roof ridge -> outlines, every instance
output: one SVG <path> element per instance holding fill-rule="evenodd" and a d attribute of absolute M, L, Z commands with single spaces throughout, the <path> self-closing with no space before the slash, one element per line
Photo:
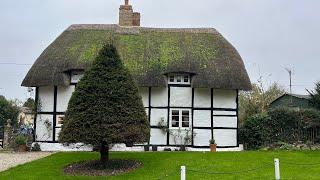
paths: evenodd
<path fill-rule="evenodd" d="M 220 33 L 214 28 L 207 27 L 199 28 L 171 28 L 151 27 L 138 27 L 134 26 L 130 27 L 120 26 L 116 24 L 73 24 L 66 29 L 69 30 L 87 29 L 106 30 L 115 30 L 118 32 L 127 32 L 125 33 L 132 32 L 136 32 L 134 33 L 141 32 L 148 32 L 152 31 L 159 32 L 177 32 L 196 33 L 210 33 L 220 35 Z"/>
<path fill-rule="evenodd" d="M 299 98 L 303 98 L 304 99 L 312 97 L 311 96 L 307 94 L 298 94 L 290 93 L 286 93 L 284 94 L 289 95 Z"/>

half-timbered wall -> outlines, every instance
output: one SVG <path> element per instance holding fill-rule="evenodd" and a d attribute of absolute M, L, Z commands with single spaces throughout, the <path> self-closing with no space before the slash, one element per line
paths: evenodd
<path fill-rule="evenodd" d="M 169 84 L 167 88 L 153 87 L 143 87 L 139 88 L 140 93 L 149 119 L 151 128 L 149 144 L 154 145 L 169 146 L 173 146 L 182 144 L 181 140 L 185 137 L 185 133 L 190 129 L 192 140 L 188 145 L 196 147 L 208 147 L 210 139 L 214 138 L 219 147 L 238 147 L 238 114 L 237 110 L 238 106 L 238 90 L 219 90 L 204 88 L 193 88 L 189 85 L 179 85 Z M 76 83 L 66 87 L 55 86 L 49 87 L 37 87 L 36 98 L 39 103 L 35 126 L 36 127 L 35 140 L 39 142 L 57 142 L 59 133 L 63 124 L 59 124 L 59 118 L 63 117 L 68 105 L 71 96 L 75 89 Z M 172 110 L 186 110 L 190 112 L 190 128 L 183 128 L 171 127 L 172 120 L 171 113 Z M 164 132 L 160 125 L 163 125 L 171 131 Z"/>
<path fill-rule="evenodd" d="M 189 145 L 196 147 L 209 147 L 209 140 L 214 137 L 219 147 L 238 147 L 238 114 L 237 110 L 238 106 L 238 90 L 219 90 L 204 88 L 192 88 L 187 85 L 173 85 L 169 84 L 167 88 L 146 88 L 141 92 L 146 110 L 149 112 L 149 119 L 151 127 L 150 145 L 171 146 L 182 144 L 181 139 L 183 139 L 185 132 L 184 128 L 180 128 L 180 133 L 177 137 L 178 129 L 176 128 L 172 128 L 170 125 L 172 119 L 170 114 L 171 110 L 190 110 L 191 114 L 190 119 L 190 126 L 193 139 Z M 159 121 L 164 125 L 170 129 L 170 133 L 165 133 L 160 126 Z M 147 94 L 147 89 L 149 89 L 149 94 Z M 149 101 L 145 100 L 149 97 Z M 148 106 L 148 101 L 151 106 Z"/>
<path fill-rule="evenodd" d="M 36 88 L 36 100 L 38 104 L 37 109 L 37 114 L 35 117 L 35 129 L 36 129 L 34 137 L 35 141 L 40 142 L 49 142 L 49 143 L 58 141 L 58 136 L 61 129 L 62 124 L 59 124 L 59 118 L 64 116 L 65 112 L 67 109 L 68 103 L 71 97 L 71 96 L 75 89 L 75 84 L 66 87 L 60 86 L 52 86 L 40 87 Z"/>

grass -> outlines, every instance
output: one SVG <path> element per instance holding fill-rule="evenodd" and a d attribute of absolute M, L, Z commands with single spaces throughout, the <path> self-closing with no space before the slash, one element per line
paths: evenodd
<path fill-rule="evenodd" d="M 274 179 L 273 157 L 280 158 L 281 179 L 319 179 L 320 169 L 320 151 L 249 151 L 247 152 L 223 152 L 219 153 L 187 152 L 158 152 L 136 153 L 111 153 L 111 158 L 134 159 L 143 162 L 144 166 L 132 172 L 117 176 L 105 177 L 66 176 L 63 172 L 63 167 L 73 162 L 98 158 L 100 154 L 83 152 L 75 153 L 58 153 L 45 158 L 12 168 L 4 172 L 0 173 L 0 179 L 91 179 L 160 179 L 179 179 L 179 169 L 181 165 L 186 165 L 187 171 L 187 179 Z M 214 173 L 226 172 L 231 174 L 214 174 Z M 253 170 L 241 173 L 230 173 L 245 171 L 247 170 Z M 203 172 L 196 172 L 191 170 L 197 170 Z"/>

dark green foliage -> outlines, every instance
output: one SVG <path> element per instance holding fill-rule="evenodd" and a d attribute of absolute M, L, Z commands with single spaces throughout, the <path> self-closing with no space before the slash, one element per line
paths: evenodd
<path fill-rule="evenodd" d="M 296 131 L 298 127 L 299 121 L 302 120 L 299 116 L 300 113 L 303 114 L 303 111 L 299 112 L 299 111 L 292 110 L 285 108 L 280 108 L 282 109 L 277 109 L 269 111 L 268 114 L 270 115 L 271 121 L 269 124 L 269 128 L 272 128 L 272 134 L 270 134 L 269 139 L 270 137 L 269 141 L 277 142 L 278 141 L 285 142 L 289 142 L 290 143 L 295 141 L 297 137 L 295 137 Z"/>
<path fill-rule="evenodd" d="M 268 115 L 264 114 L 257 114 L 247 119 L 241 128 L 239 133 L 241 141 L 241 142 L 245 143 L 246 147 L 250 149 L 256 149 L 262 146 L 265 141 L 267 140 L 269 132 L 264 127 L 265 124 L 268 124 L 267 121 L 270 121 L 270 117 Z"/>
<path fill-rule="evenodd" d="M 59 140 L 64 143 L 75 143 L 80 142 L 93 145 L 101 145 L 103 141 L 107 145 L 114 143 L 138 143 L 147 142 L 149 138 L 149 125 L 144 107 L 136 85 L 128 71 L 123 65 L 115 48 L 110 45 L 105 45 L 102 49 L 92 65 L 91 69 L 87 70 L 78 85 L 70 100 L 67 112 L 66 111 L 65 121 L 60 134 Z"/>
<path fill-rule="evenodd" d="M 240 129 L 240 137 L 242 143 L 246 144 L 247 148 L 252 149 L 256 149 L 264 146 L 268 146 L 278 142 L 290 143 L 294 143 L 305 142 L 309 141 L 313 143 L 319 143 L 320 137 L 320 112 L 316 110 L 312 109 L 297 110 L 285 108 L 275 109 L 270 111 L 266 114 L 261 114 L 253 116 L 249 118 L 245 121 L 243 125 Z"/>
<path fill-rule="evenodd" d="M 6 100 L 7 99 L 3 96 L 0 96 L 0 126 L 2 126 L 6 125 L 8 119 L 10 119 L 12 125 L 17 125 L 17 119 L 19 111 L 19 109 L 13 102 Z"/>
<path fill-rule="evenodd" d="M 304 113 L 300 113 L 300 114 L 302 121 L 302 127 L 305 128 L 311 128 L 320 127 L 320 112 L 316 110 L 312 109 L 307 109 L 303 111 L 302 112 Z"/>
<path fill-rule="evenodd" d="M 320 82 L 317 82 L 316 85 L 315 89 L 313 91 L 309 91 L 309 93 L 311 96 L 310 102 L 313 107 L 319 110 L 320 110 Z"/>
<path fill-rule="evenodd" d="M 33 98 L 28 98 L 27 101 L 24 102 L 23 107 L 27 107 L 33 112 L 37 111 L 35 110 L 36 106 L 35 101 Z"/>
<path fill-rule="evenodd" d="M 15 141 L 14 141 L 17 146 L 22 145 L 26 145 L 27 141 L 27 137 L 26 137 L 22 135 L 19 135 L 15 137 Z"/>

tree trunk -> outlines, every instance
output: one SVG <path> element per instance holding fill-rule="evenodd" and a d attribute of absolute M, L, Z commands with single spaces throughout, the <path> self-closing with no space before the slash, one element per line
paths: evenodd
<path fill-rule="evenodd" d="M 102 142 L 101 144 L 100 151 L 100 160 L 103 165 L 104 166 L 105 166 L 107 161 L 109 160 L 109 147 L 107 143 L 106 142 Z"/>

